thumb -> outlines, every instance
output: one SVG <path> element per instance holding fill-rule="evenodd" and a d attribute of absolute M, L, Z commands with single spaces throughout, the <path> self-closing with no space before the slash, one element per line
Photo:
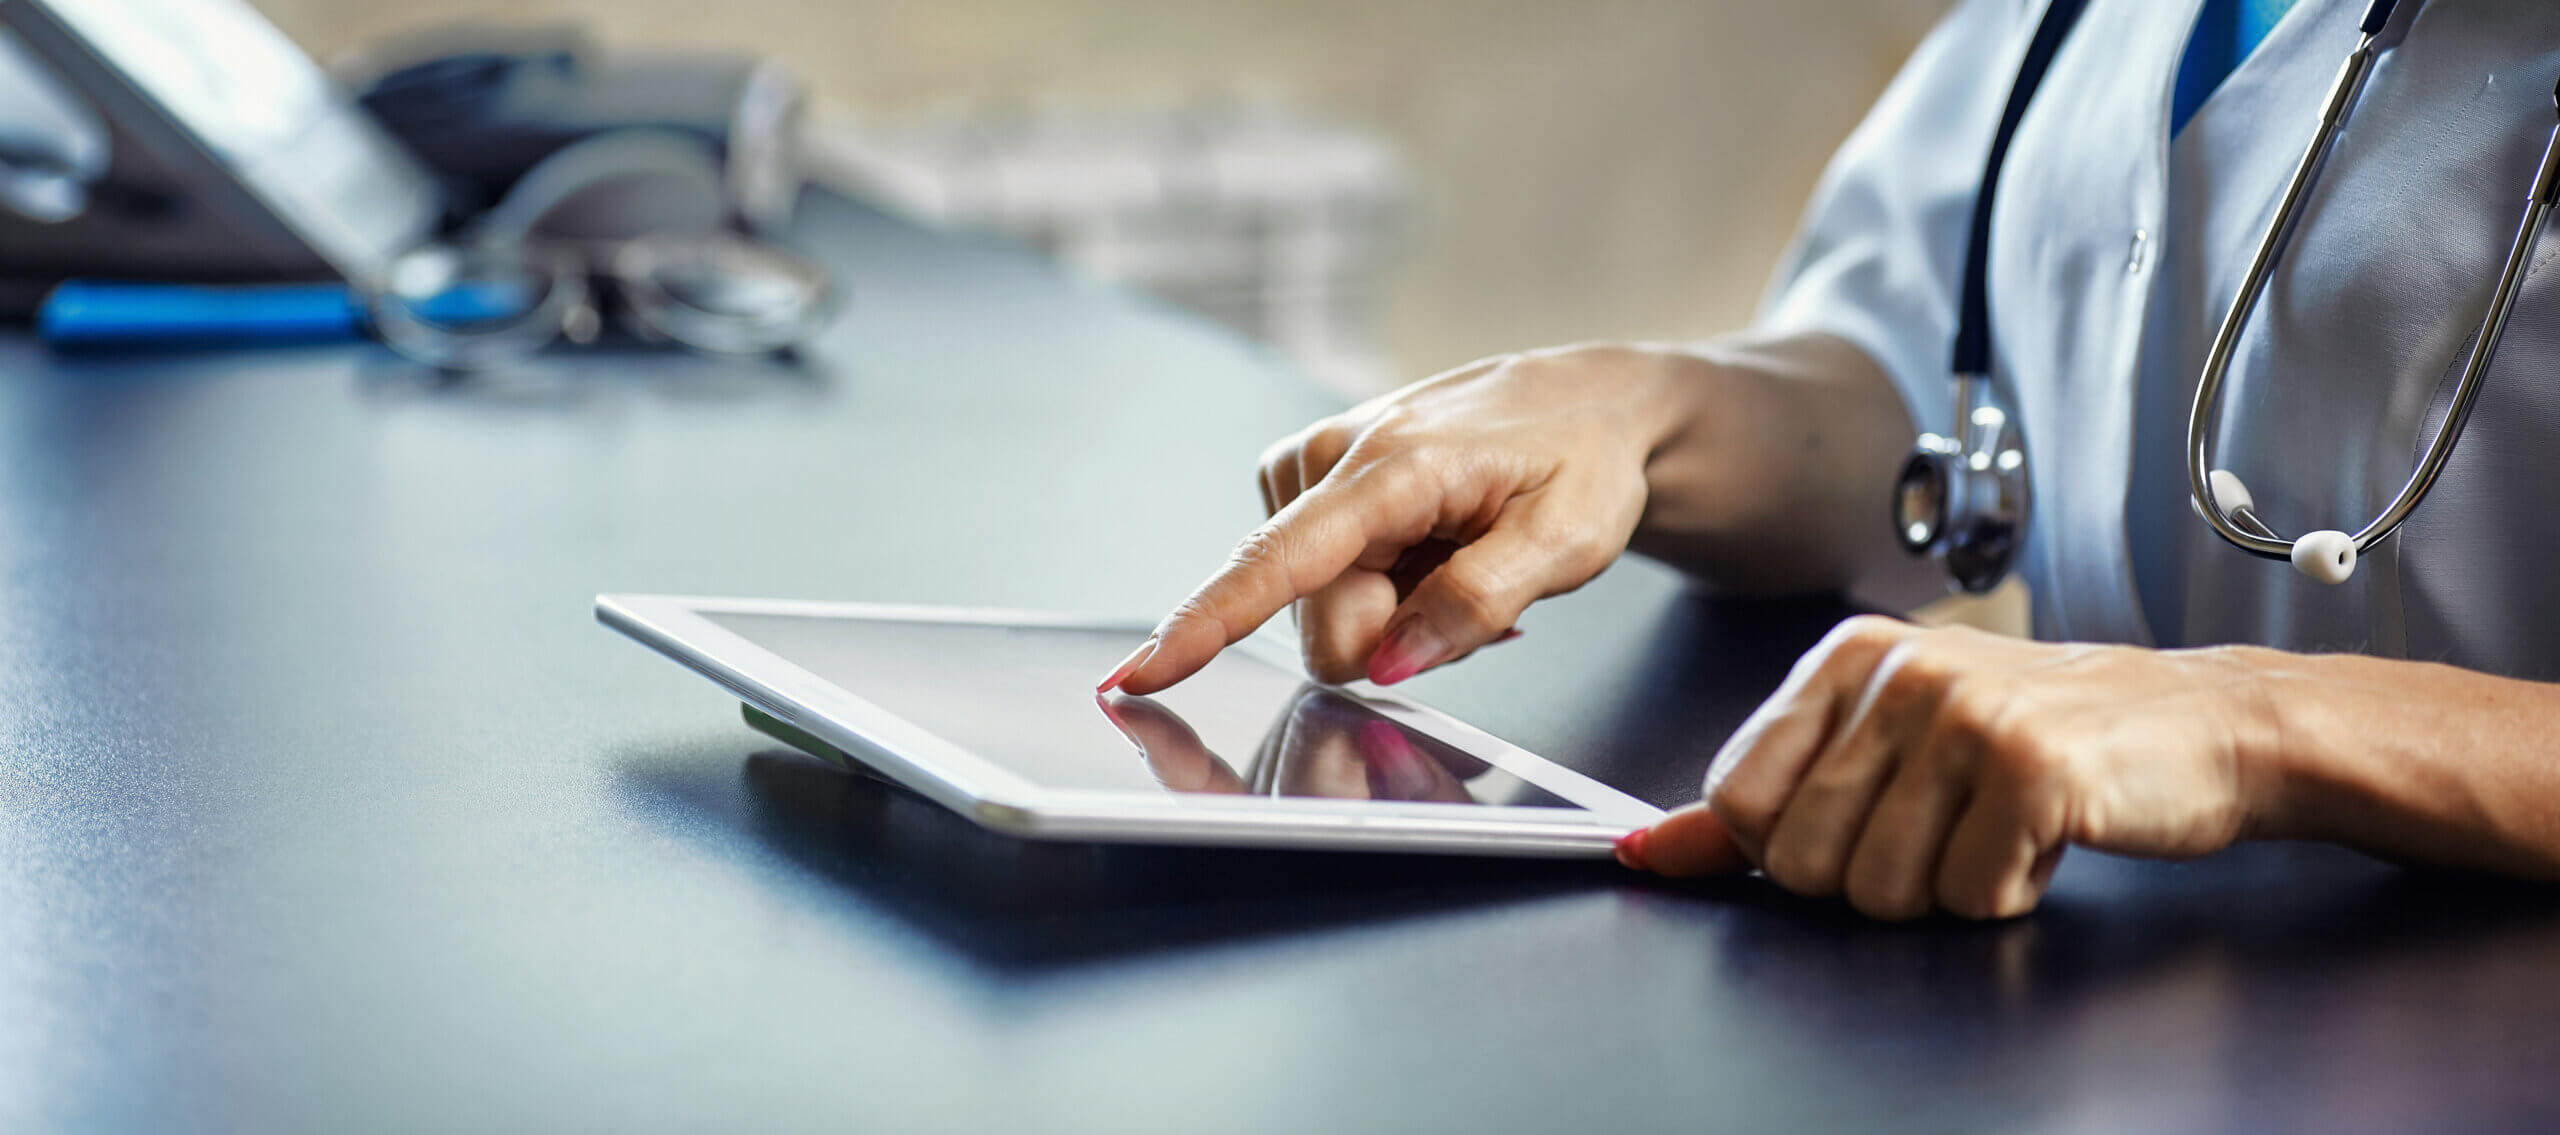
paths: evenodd
<path fill-rule="evenodd" d="M 1453 552 L 1445 562 L 1420 581 L 1391 617 L 1366 671 L 1371 682 L 1388 686 L 1482 647 L 1512 628 L 1528 604 L 1578 587 L 1607 566 L 1617 550 L 1583 534 L 1597 535 L 1588 522 L 1548 522 L 1537 519 L 1542 509 L 1509 509 L 1487 533 Z"/>
<path fill-rule="evenodd" d="M 1719 818 L 1702 802 L 1674 811 L 1656 824 L 1621 843 L 1622 858 L 1630 860 L 1628 865 L 1674 878 L 1740 873 L 1753 866 Z"/>

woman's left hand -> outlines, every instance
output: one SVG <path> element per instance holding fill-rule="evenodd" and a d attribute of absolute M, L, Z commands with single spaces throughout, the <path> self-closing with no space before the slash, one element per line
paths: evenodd
<path fill-rule="evenodd" d="M 1972 918 L 2009 917 L 2034 908 L 2063 850 L 2070 845 L 2145 857 L 2193 858 L 2269 829 L 2279 789 L 2267 758 L 2279 738 L 2263 677 L 2286 655 L 2246 647 L 2179 651 L 2023 641 L 1965 629 L 1925 629 L 1879 616 L 1847 620 L 1809 653 L 1718 754 L 1705 780 L 1705 800 L 1621 842 L 1621 858 L 1666 874 L 1693 875 L 1760 867 L 1778 884 L 1808 896 L 1840 895 L 1871 917 L 1905 920 L 1941 910 Z"/>

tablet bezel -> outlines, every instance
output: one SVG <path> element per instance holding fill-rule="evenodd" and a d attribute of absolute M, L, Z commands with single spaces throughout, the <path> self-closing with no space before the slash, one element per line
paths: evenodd
<path fill-rule="evenodd" d="M 713 680 L 752 705 L 865 761 L 885 776 L 989 828 L 1031 838 L 1579 857 L 1606 856 L 1617 836 L 1661 818 L 1662 811 L 1423 705 L 1361 687 L 1344 691 L 1378 712 L 1579 806 L 1571 809 L 1418 802 L 1333 801 L 1307 797 L 1226 797 L 1209 794 L 1146 794 L 1045 787 L 899 716 L 713 622 L 707 615 L 773 615 L 1126 632 L 1134 643 L 1151 629 L 1143 622 L 1013 610 L 646 594 L 604 594 L 595 599 L 598 620 Z M 1298 663 L 1254 639 L 1233 648 L 1293 671 Z"/>

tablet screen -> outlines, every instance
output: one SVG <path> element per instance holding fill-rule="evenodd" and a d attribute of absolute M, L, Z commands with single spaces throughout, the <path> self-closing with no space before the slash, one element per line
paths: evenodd
<path fill-rule="evenodd" d="M 885 710 L 1046 788 L 1130 792 L 1204 792 L 1271 797 L 1293 796 L 1571 808 L 1578 806 L 1426 734 L 1397 724 L 1346 692 L 1318 685 L 1242 651 L 1229 651 L 1186 682 L 1150 697 L 1095 696 L 1092 685 L 1135 645 L 1129 634 L 1082 629 L 816 616 L 703 612 L 703 618 Z"/>

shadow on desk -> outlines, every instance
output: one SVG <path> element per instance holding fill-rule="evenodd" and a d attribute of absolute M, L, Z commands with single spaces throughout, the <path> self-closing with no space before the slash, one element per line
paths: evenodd
<path fill-rule="evenodd" d="M 2547 1130 L 2560 1087 L 2548 1072 L 2559 1051 L 2560 888 L 2390 867 L 2329 846 L 2253 845 L 2186 866 L 2085 857 L 2070 885 L 2031 917 L 1989 925 L 1940 920 L 1895 927 L 1861 922 L 1841 908 L 1730 888 L 1711 902 L 1667 895 L 1638 904 L 1646 931 L 1690 940 L 1726 1006 L 1747 1019 L 1779 1021 L 1810 1050 L 1925 1097 L 1957 1083 L 2024 1110 L 2016 1129 L 2067 1127 L 2051 1117 L 2134 1107 L 2122 1130 Z"/>
<path fill-rule="evenodd" d="M 839 889 L 867 909 L 900 917 L 993 969 L 1034 971 L 1531 899 L 1625 880 L 1624 870 L 1609 862 L 1122 845 L 1025 840 L 989 831 L 909 791 L 788 751 L 755 752 L 740 766 L 639 765 L 631 774 L 631 787 L 655 806 L 685 812 L 678 825 L 690 829 L 707 819 L 735 823 L 754 845 Z M 733 811 L 721 798 L 742 790 L 744 806 Z"/>
<path fill-rule="evenodd" d="M 2285 989 L 2398 1003 L 2407 984 L 2453 985 L 2426 1012 L 2462 1013 L 2466 974 L 2543 967 L 2560 947 L 2560 888 L 2397 868 L 2334 847 L 2254 844 L 2196 864 L 2159 864 L 2083 854 L 2067 860 L 2042 911 L 1998 925 L 1939 920 L 1899 926 L 1871 923 L 1834 901 L 1796 898 L 1755 877 L 1684 884 L 1636 879 L 1609 863 L 1035 842 L 987 831 L 914 794 L 788 751 L 764 751 L 734 763 L 636 765 L 630 787 L 677 827 L 737 841 L 816 879 L 865 911 L 903 920 L 991 970 L 1023 974 L 1614 888 L 1631 902 L 1619 932 L 1683 940 L 1733 988 L 1776 1011 L 1832 1017 L 1852 1047 L 1989 1019 L 2004 1029 L 2079 1017 L 2095 1005 L 2173 992 Z"/>

